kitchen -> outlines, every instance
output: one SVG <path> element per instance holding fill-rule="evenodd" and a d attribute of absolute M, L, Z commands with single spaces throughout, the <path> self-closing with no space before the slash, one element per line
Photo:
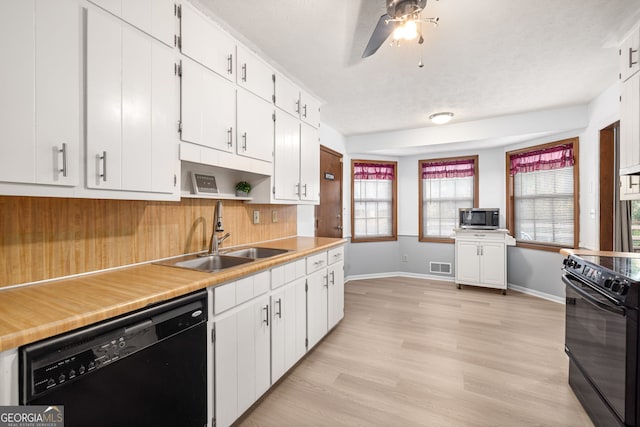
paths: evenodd
<path fill-rule="evenodd" d="M 242 67 L 252 59 L 259 69 L 273 67 L 279 83 L 288 81 L 294 85 L 299 111 L 292 114 L 276 112 L 276 140 L 279 126 L 293 116 L 293 129 L 308 129 L 311 139 L 343 155 L 342 237 L 353 237 L 351 159 L 397 162 L 398 191 L 396 239 L 381 242 L 347 243 L 344 247 L 345 317 L 349 317 L 350 289 L 356 289 L 360 281 L 393 276 L 435 280 L 454 288 L 455 246 L 451 242 L 422 242 L 417 239 L 420 215 L 416 196 L 420 181 L 416 164 L 423 159 L 477 155 L 480 207 L 498 207 L 503 213 L 500 226 L 506 226 L 505 152 L 571 138 L 579 138 L 579 248 L 599 249 L 599 182 L 593 171 L 599 170 L 599 132 L 620 119 L 617 46 L 638 21 L 634 2 L 617 2 L 592 32 L 609 39 L 583 42 L 608 46 L 595 53 L 599 66 L 589 77 L 589 84 L 574 88 L 565 81 L 540 96 L 551 100 L 528 110 L 485 108 L 494 114 L 476 116 L 456 105 L 430 105 L 429 108 L 457 108 L 453 122 L 442 127 L 418 125 L 408 119 L 423 107 L 420 100 L 398 105 L 392 123 L 376 124 L 381 119 L 362 104 L 363 95 L 353 81 L 342 101 L 326 89 L 331 80 L 309 74 L 309 82 L 318 82 L 318 89 L 294 71 L 299 69 L 299 58 L 285 64 L 284 58 L 272 56 L 270 44 L 282 43 L 287 52 L 291 37 L 264 28 L 278 10 L 252 5 L 183 3 L 180 52 L 174 38 L 178 21 L 172 1 L 168 26 L 172 30 L 149 41 L 134 28 L 144 28 L 118 8 L 120 2 L 70 0 L 38 16 L 37 29 L 44 28 L 45 38 L 37 31 L 33 43 L 48 43 L 50 36 L 54 47 L 72 39 L 71 49 L 45 50 L 37 65 L 51 68 L 55 84 L 23 72 L 33 66 L 24 48 L 13 43 L 17 34 L 27 40 L 34 35 L 19 22 L 33 22 L 33 16 L 24 16 L 25 21 L 6 13 L 3 27 L 12 37 L 5 37 L 4 51 L 19 61 L 5 73 L 3 99 L 11 99 L 15 111 L 5 115 L 6 141 L 24 141 L 24 130 L 68 132 L 69 129 L 81 129 L 51 160 L 49 143 L 42 155 L 12 148 L 2 156 L 2 269 L 3 296 L 29 288 L 20 285 L 81 274 L 73 280 L 99 281 L 92 272 L 132 265 L 134 269 L 147 269 L 144 263 L 207 249 L 212 232 L 216 196 L 194 197 L 191 179 L 196 173 L 215 176 L 219 199 L 224 200 L 224 232 L 231 234 L 222 247 L 280 245 L 297 253 L 251 265 L 250 273 L 279 268 L 276 262 L 310 261 L 318 251 L 328 254 L 345 243 L 340 240 L 315 247 L 293 236 L 314 236 L 314 200 L 304 200 L 298 187 L 298 194 L 272 194 L 273 186 L 286 174 L 270 161 L 272 152 L 252 152 L 255 134 L 269 133 L 251 126 L 273 126 L 271 114 L 264 114 L 264 106 L 273 102 L 260 88 L 273 87 L 272 73 L 254 87 L 242 85 L 245 77 L 251 82 L 252 66 Z M 563 254 L 517 246 L 507 248 L 508 299 L 523 294 L 564 303 L 564 288 L 560 282 Z M 384 46 L 371 58 L 359 59 L 376 19 L 385 11 L 362 5 L 361 18 L 368 28 L 352 42 L 359 61 L 344 71 L 350 79 L 361 67 L 397 61 L 394 68 L 418 82 L 438 56 Z M 97 100 L 112 100 L 114 92 L 140 101 L 139 86 L 127 82 L 145 82 L 151 69 L 128 65 L 137 64 L 132 58 L 166 61 L 171 73 L 154 73 L 148 91 L 159 95 L 161 110 L 140 104 L 152 125 L 151 137 L 128 119 L 140 111 L 123 102 L 117 124 Z M 237 39 L 237 58 L 207 65 L 207 54 L 189 33 L 196 27 L 200 33 L 217 30 L 224 40 Z M 457 27 L 446 2 L 429 2 L 425 14 L 438 14 L 442 20 L 437 27 L 424 27 L 427 45 L 438 42 L 445 46 Z M 223 121 L 227 109 L 207 104 L 207 97 L 198 92 L 231 90 L 236 94 L 237 113 L 228 127 Z M 94 314 L 79 327 L 165 300 L 171 290 L 157 291 L 154 297 L 108 313 Z M 72 329 L 69 325 L 48 326 L 48 335 L 17 342 L 15 337 L 2 337 L 3 351 Z M 253 199 L 246 203 L 232 194 L 235 182 L 246 180 L 253 184 Z M 299 183 L 303 172 L 316 170 L 301 161 L 309 158 L 297 151 L 293 181 Z M 330 14 L 337 19 L 358 14 L 358 4 L 342 5 Z M 525 79 L 535 76 L 521 68 L 513 86 L 536 86 Z M 64 295 L 68 309 L 92 297 L 80 292 L 77 297 Z M 35 173 L 52 165 L 61 172 L 53 180 Z M 181 143 L 173 123 L 162 116 L 183 117 Z M 325 53 L 334 40 L 318 41 L 318 48 L 308 60 Z M 205 286 L 241 279 L 238 275 L 207 279 Z M 511 96 L 505 89 L 481 94 L 494 104 L 498 96 Z M 219 122 L 208 128 L 209 120 L 197 113 L 210 108 Z M 207 146 L 201 142 L 213 133 L 221 140 L 221 146 Z M 114 155 L 109 139 L 120 140 L 125 151 Z M 348 54 L 349 44 L 326 56 L 333 59 Z M 338 330 L 328 335 L 307 358 L 312 359 Z M 449 266 L 448 273 L 431 271 L 430 262 Z M 481 21 L 469 29 L 495 35 Z M 156 141 L 168 140 L 172 150 L 155 150 Z M 305 117 L 314 111 L 314 103 L 323 105 L 320 118 Z M 309 94 L 306 83 L 325 98 L 322 103 Z M 338 24 L 334 36 L 354 38 Z M 243 17 L 253 8 L 255 29 Z M 240 114 L 249 111 L 263 120 L 246 120 Z M 85 26 L 62 25 L 71 16 Z M 77 119 L 62 123 L 55 114 L 65 114 Z M 260 45 L 260 30 L 274 36 Z M 131 145 L 131 141 L 148 138 L 149 145 Z M 194 113 L 195 125 L 185 119 L 185 111 Z M 461 290 L 484 299 L 471 286 Z M 2 324 L 14 323 L 14 318 L 2 316 Z M 223 78 L 209 79 L 211 69 Z M 319 171 L 308 187 L 319 183 Z M 8 125 L 24 119 L 24 127 Z M 294 27 L 304 26 L 304 20 L 292 22 Z M 116 286 L 126 294 L 126 283 Z M 73 284 L 61 282 L 67 292 Z M 575 26 L 589 18 L 581 15 Z M 452 24 L 445 25 L 446 12 Z M 70 5 L 75 12 L 63 13 Z"/>

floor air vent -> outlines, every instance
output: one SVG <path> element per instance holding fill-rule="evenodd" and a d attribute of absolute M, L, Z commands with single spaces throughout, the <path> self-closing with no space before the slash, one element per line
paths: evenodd
<path fill-rule="evenodd" d="M 451 274 L 451 264 L 449 263 L 437 262 L 429 262 L 429 272 L 431 273 L 446 274 Z"/>

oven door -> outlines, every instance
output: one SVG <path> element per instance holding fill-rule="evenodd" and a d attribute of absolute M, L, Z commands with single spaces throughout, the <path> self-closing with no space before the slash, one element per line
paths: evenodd
<path fill-rule="evenodd" d="M 627 320 L 625 308 L 614 303 L 588 285 L 569 275 L 563 275 L 563 281 L 566 286 L 566 330 L 565 346 L 566 352 L 609 407 L 613 409 L 620 420 L 625 421 L 626 358 Z"/>

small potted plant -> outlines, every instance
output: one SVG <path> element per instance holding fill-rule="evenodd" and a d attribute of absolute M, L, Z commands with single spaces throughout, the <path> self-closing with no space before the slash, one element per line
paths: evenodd
<path fill-rule="evenodd" d="M 235 188 L 237 197 L 247 197 L 249 193 L 251 190 L 251 185 L 246 181 L 241 181 L 236 184 Z"/>

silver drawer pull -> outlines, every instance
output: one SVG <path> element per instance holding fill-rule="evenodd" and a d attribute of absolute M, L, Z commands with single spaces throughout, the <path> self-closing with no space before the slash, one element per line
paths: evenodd
<path fill-rule="evenodd" d="M 62 173 L 63 177 L 67 177 L 67 145 L 66 143 L 62 143 L 62 148 L 58 152 L 62 154 L 62 168 L 58 171 Z"/>
<path fill-rule="evenodd" d="M 103 173 L 99 175 L 105 183 L 107 180 L 107 152 L 105 151 L 103 151 L 102 156 L 98 156 L 101 161 L 102 159 Z"/>

